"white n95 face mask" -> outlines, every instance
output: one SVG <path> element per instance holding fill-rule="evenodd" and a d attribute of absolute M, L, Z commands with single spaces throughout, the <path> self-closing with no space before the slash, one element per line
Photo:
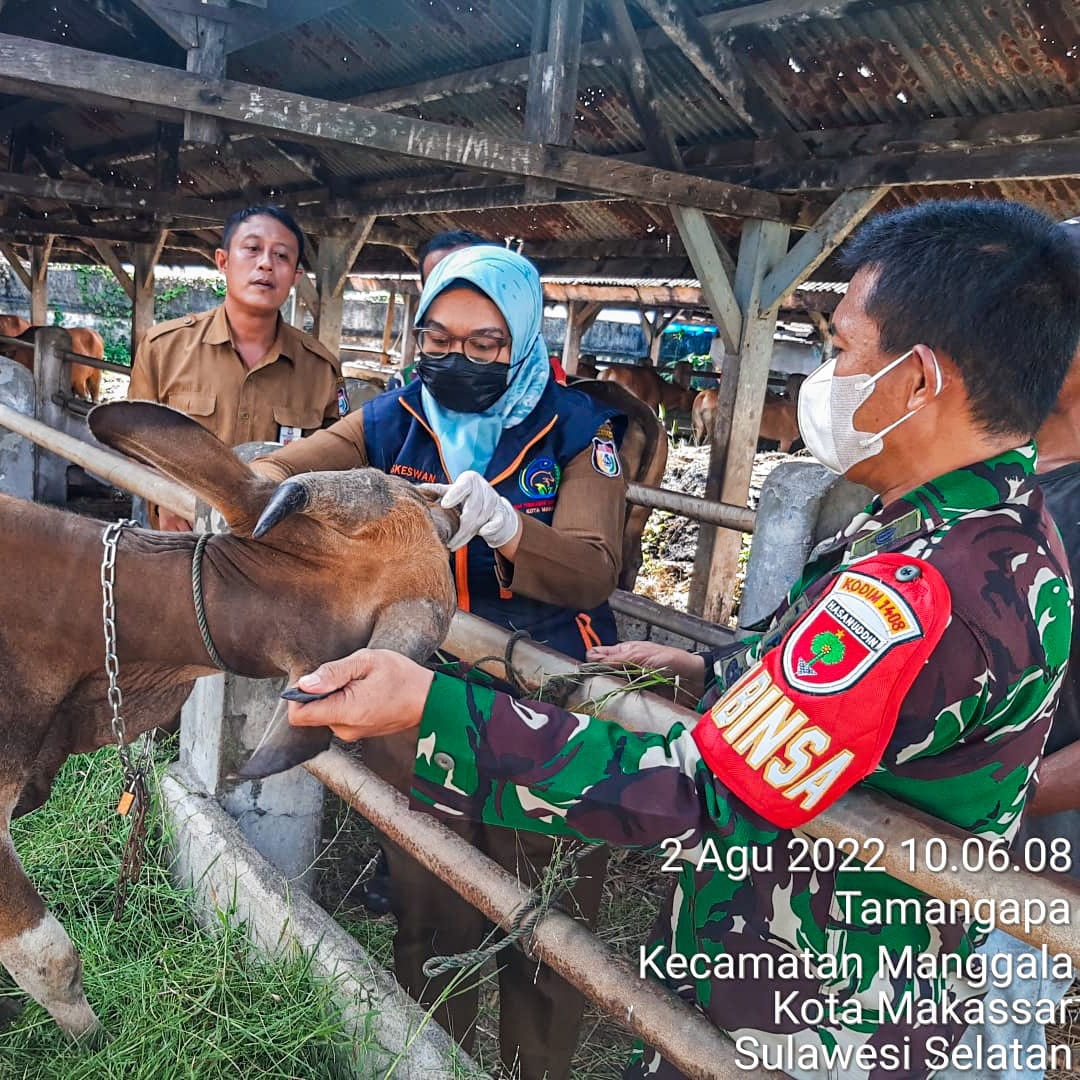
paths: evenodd
<path fill-rule="evenodd" d="M 800 435 L 806 447 L 820 463 L 835 473 L 844 474 L 860 462 L 880 453 L 883 448 L 883 437 L 920 410 L 911 410 L 877 433 L 866 433 L 854 427 L 854 416 L 858 409 L 872 394 L 877 381 L 913 354 L 913 347 L 873 375 L 835 376 L 836 359 L 826 362 L 807 378 L 800 389 L 797 414 Z M 937 359 L 934 355 L 936 379 L 934 398 L 942 391 L 942 376 Z"/>

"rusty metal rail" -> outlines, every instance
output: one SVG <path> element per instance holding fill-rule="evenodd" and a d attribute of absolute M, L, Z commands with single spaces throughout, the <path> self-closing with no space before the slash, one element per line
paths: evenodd
<path fill-rule="evenodd" d="M 132 367 L 62 349 L 60 353 L 62 359 L 71 363 L 76 363 L 106 371 L 130 376 Z M 7 335 L 0 335 L 0 345 L 10 345 L 28 349 L 34 349 L 34 343 Z"/>
<path fill-rule="evenodd" d="M 756 512 L 748 508 L 710 500 L 663 488 L 656 488 L 631 482 L 627 489 L 627 501 L 643 506 L 673 512 L 700 522 L 724 528 L 750 533 L 755 529 Z"/>
<path fill-rule="evenodd" d="M 549 910 L 539 921 L 531 937 L 530 954 L 541 959 L 618 1022 L 656 1048 L 688 1076 L 705 1080 L 740 1080 L 747 1074 L 734 1063 L 733 1045 L 716 1027 L 659 983 L 642 978 L 598 940 L 585 925 L 558 910 Z M 529 895 L 517 879 L 425 812 L 411 810 L 404 796 L 340 750 L 329 750 L 307 764 L 307 770 L 480 911 L 507 930 Z M 785 1074 L 756 1071 L 757 1076 L 780 1077 Z"/>
<path fill-rule="evenodd" d="M 187 488 L 150 469 L 112 451 L 86 443 L 74 437 L 55 430 L 40 422 L 24 415 L 8 406 L 0 404 L 0 426 L 16 433 L 97 475 L 108 482 L 131 491 L 193 520 L 195 515 L 195 497 Z"/>

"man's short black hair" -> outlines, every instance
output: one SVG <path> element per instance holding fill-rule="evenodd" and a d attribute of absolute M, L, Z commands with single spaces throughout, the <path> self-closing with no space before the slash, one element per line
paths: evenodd
<path fill-rule="evenodd" d="M 418 266 L 422 269 L 425 259 L 434 252 L 445 251 L 465 246 L 497 244 L 496 242 L 469 230 L 452 230 L 438 233 L 425 242 L 417 251 Z"/>
<path fill-rule="evenodd" d="M 236 230 L 242 223 L 255 216 L 269 216 L 284 226 L 295 236 L 298 245 L 297 266 L 303 255 L 305 244 L 304 235 L 298 224 L 288 211 L 278 205 L 267 204 L 250 206 L 234 212 L 224 222 L 221 245 L 224 250 L 228 251 L 231 240 Z"/>
<path fill-rule="evenodd" d="M 958 367 L 976 420 L 987 433 L 1032 436 L 1050 413 L 1080 338 L 1080 260 L 1063 231 L 1039 211 L 1011 201 L 972 200 L 926 202 L 875 217 L 863 225 L 841 252 L 841 266 L 852 274 L 863 268 L 878 274 L 866 301 L 866 312 L 877 324 L 882 352 L 899 354 L 920 343 L 948 354 Z"/>

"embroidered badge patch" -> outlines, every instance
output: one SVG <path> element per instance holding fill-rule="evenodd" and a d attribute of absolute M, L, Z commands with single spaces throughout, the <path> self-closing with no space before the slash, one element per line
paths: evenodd
<path fill-rule="evenodd" d="M 556 495 L 561 477 L 561 471 L 555 461 L 548 457 L 539 457 L 526 464 L 519 473 L 519 487 L 522 493 L 531 498 Z"/>
<path fill-rule="evenodd" d="M 336 395 L 339 417 L 345 417 L 350 411 L 350 404 L 345 383 L 343 378 L 339 378 L 337 381 Z"/>
<path fill-rule="evenodd" d="M 730 792 L 773 824 L 787 829 L 799 826 L 822 811 L 876 768 L 894 731 L 902 702 L 941 638 L 951 613 L 951 600 L 945 580 L 931 564 L 905 556 L 892 554 L 868 557 L 856 570 L 840 571 L 788 633 L 736 682 L 695 727 L 693 736 L 707 765 Z"/>
<path fill-rule="evenodd" d="M 852 570 L 840 572 L 837 581 L 806 618 L 793 630 L 784 643 L 783 662 L 784 674 L 792 686 L 806 693 L 817 694 L 838 693 L 855 685 L 863 675 L 894 646 L 921 636 L 922 629 L 914 612 L 898 589 L 885 582 Z"/>
<path fill-rule="evenodd" d="M 602 475 L 614 478 L 621 474 L 621 465 L 613 438 L 605 438 L 598 434 L 592 441 L 592 453 L 591 457 L 593 468 Z"/>

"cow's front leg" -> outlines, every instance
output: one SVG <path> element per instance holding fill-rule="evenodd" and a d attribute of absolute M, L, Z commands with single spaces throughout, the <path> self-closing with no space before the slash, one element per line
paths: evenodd
<path fill-rule="evenodd" d="M 100 1030 L 99 1021 L 91 1009 L 83 991 L 81 962 L 66 932 L 56 918 L 49 912 L 27 876 L 16 853 L 8 833 L 5 829 L 0 835 L 0 961 L 21 988 L 45 1008 L 68 1035 L 79 1040 Z"/>

